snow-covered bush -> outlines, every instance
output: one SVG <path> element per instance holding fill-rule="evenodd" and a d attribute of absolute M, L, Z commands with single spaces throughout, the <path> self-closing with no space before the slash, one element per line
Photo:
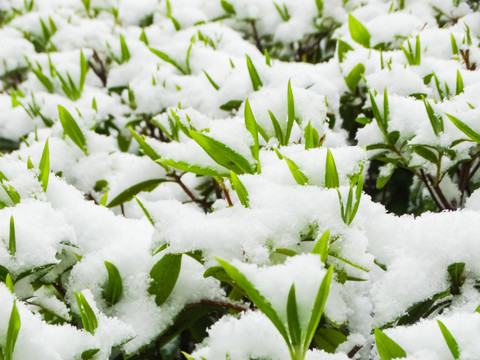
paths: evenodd
<path fill-rule="evenodd" d="M 480 2 L 471 0 L 0 0 L 0 185 L 0 360 L 46 359 L 225 359 L 240 360 L 263 359 L 480 359 L 480 256 L 476 223 L 480 221 L 480 95 Z"/>

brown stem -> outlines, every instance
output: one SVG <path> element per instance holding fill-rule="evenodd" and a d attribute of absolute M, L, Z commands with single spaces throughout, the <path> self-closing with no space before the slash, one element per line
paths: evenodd
<path fill-rule="evenodd" d="M 470 53 L 469 49 L 464 50 L 462 49 L 461 48 L 460 53 L 461 54 L 463 61 L 464 59 L 465 65 L 467 70 L 473 71 L 476 69 L 476 65 L 475 63 L 471 64 L 469 59 Z"/>
<path fill-rule="evenodd" d="M 445 197 L 439 185 L 440 184 L 436 184 L 433 178 L 429 175 L 427 175 L 428 179 L 432 185 L 434 190 L 444 207 L 444 209 L 453 210 L 453 208 L 452 206 Z"/>
<path fill-rule="evenodd" d="M 230 197 L 228 190 L 223 182 L 219 184 L 225 196 L 225 198 L 229 206 L 233 206 L 233 204 Z"/>
<path fill-rule="evenodd" d="M 62 298 L 65 298 L 66 293 L 65 292 L 65 291 L 61 285 L 55 282 L 53 283 L 52 284 L 52 285 Z"/>
<path fill-rule="evenodd" d="M 255 40 L 255 44 L 259 51 L 263 53 L 264 51 L 261 41 L 256 28 L 255 21 L 256 20 L 251 20 L 249 21 L 250 23 L 252 28 L 254 40 Z"/>
<path fill-rule="evenodd" d="M 420 170 L 420 177 L 422 181 L 425 185 L 432 198 L 436 204 L 438 208 L 438 209 L 442 210 L 444 209 L 442 205 L 440 204 L 432 190 L 428 181 L 423 170 Z"/>
<path fill-rule="evenodd" d="M 107 71 L 105 66 L 103 62 L 96 51 L 94 50 L 92 58 L 94 59 L 96 64 L 98 64 L 98 68 L 91 60 L 87 61 L 90 66 L 90 67 L 99 78 L 101 81 L 103 86 L 106 87 L 107 83 Z"/>
<path fill-rule="evenodd" d="M 247 311 L 249 309 L 229 302 L 221 301 L 210 300 L 204 299 L 197 303 L 189 304 L 188 307 L 197 307 L 203 305 L 212 305 L 224 307 L 233 310 L 241 312 Z"/>
<path fill-rule="evenodd" d="M 346 355 L 350 358 L 353 358 L 358 352 L 359 351 L 361 350 L 363 346 L 361 345 L 355 345 L 353 349 Z"/>

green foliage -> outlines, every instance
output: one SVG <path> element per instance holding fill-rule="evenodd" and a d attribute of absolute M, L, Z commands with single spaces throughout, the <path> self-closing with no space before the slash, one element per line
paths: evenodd
<path fill-rule="evenodd" d="M 439 320 L 437 320 L 437 322 L 439 326 L 443 336 L 452 355 L 454 359 L 460 359 L 460 353 L 457 341 L 455 339 L 451 333 L 445 325 Z"/>
<path fill-rule="evenodd" d="M 153 266 L 150 272 L 150 277 L 152 281 L 149 286 L 148 290 L 150 294 L 154 295 L 156 304 L 160 306 L 167 300 L 174 288 L 180 273 L 182 256 L 181 254 L 166 254 Z"/>
<path fill-rule="evenodd" d="M 284 140 L 285 144 L 288 144 L 290 139 L 291 133 L 295 119 L 295 111 L 294 98 L 292 89 L 291 85 L 291 81 L 290 79 L 288 83 L 287 94 L 287 126 L 286 133 L 284 137 Z"/>
<path fill-rule="evenodd" d="M 122 278 L 119 271 L 115 265 L 111 262 L 105 261 L 104 263 L 108 273 L 108 278 L 103 288 L 103 297 L 108 305 L 110 306 L 114 305 L 119 302 L 122 296 L 123 291 L 123 287 Z"/>
<path fill-rule="evenodd" d="M 342 197 L 340 191 L 337 189 L 340 204 L 341 216 L 345 224 L 350 225 L 354 219 L 358 209 L 360 203 L 363 186 L 363 174 L 361 173 L 357 174 L 351 179 L 349 191 L 346 204 L 343 203 Z M 355 192 L 354 187 L 356 187 Z"/>
<path fill-rule="evenodd" d="M 16 240 L 15 227 L 14 220 L 13 216 L 10 217 L 9 234 L 9 244 L 8 249 L 11 256 L 15 256 L 16 252 Z"/>
<path fill-rule="evenodd" d="M 405 55 L 410 66 L 419 66 L 421 63 L 421 48 L 419 35 L 416 35 L 415 49 L 413 49 L 411 44 L 409 40 L 407 42 L 408 47 L 407 49 L 402 45 L 400 46 Z"/>
<path fill-rule="evenodd" d="M 93 335 L 98 326 L 98 321 L 96 316 L 91 307 L 84 296 L 81 292 L 75 292 L 75 296 L 76 300 L 80 313 L 83 326 L 85 330 Z"/>
<path fill-rule="evenodd" d="M 16 301 L 14 301 L 11 312 L 8 324 L 6 339 L 5 347 L 1 351 L 3 360 L 13 360 L 14 350 L 18 335 L 20 331 L 21 323 L 20 318 L 16 304 Z"/>
<path fill-rule="evenodd" d="M 350 34 L 353 40 L 359 44 L 367 48 L 370 48 L 370 43 L 371 35 L 361 22 L 359 21 L 350 14 L 349 13 L 348 22 Z"/>
<path fill-rule="evenodd" d="M 362 78 L 365 71 L 365 67 L 364 65 L 360 63 L 360 64 L 356 65 L 345 78 L 345 81 L 347 85 L 351 92 L 355 92 L 359 83 Z"/>
<path fill-rule="evenodd" d="M 76 122 L 69 112 L 62 106 L 58 105 L 59 118 L 62 126 L 64 130 L 64 134 L 70 138 L 86 155 L 88 155 L 87 150 L 87 146 L 86 139 L 84 135 Z"/>
<path fill-rule="evenodd" d="M 408 357 L 406 353 L 398 344 L 385 334 L 379 329 L 375 327 L 375 339 L 377 350 L 380 356 L 381 360 L 390 360 L 398 358 L 403 358 Z"/>
<path fill-rule="evenodd" d="M 329 353 L 334 353 L 338 346 L 347 340 L 346 336 L 338 330 L 329 328 L 319 329 L 315 332 L 314 338 L 315 342 L 319 349 L 323 350 Z"/>
<path fill-rule="evenodd" d="M 476 132 L 471 128 L 463 122 L 457 118 L 449 114 L 445 114 L 452 122 L 456 127 L 466 135 L 467 135 L 470 140 L 480 144 L 480 134 Z"/>
<path fill-rule="evenodd" d="M 247 67 L 250 77 L 251 81 L 254 91 L 258 91 L 263 85 L 263 83 L 252 61 L 248 55 L 246 55 Z"/>
<path fill-rule="evenodd" d="M 49 150 L 48 139 L 47 139 L 43 150 L 41 159 L 39 165 L 40 172 L 39 175 L 39 179 L 41 184 L 44 191 L 45 193 L 47 190 L 49 177 L 50 169 Z"/>
<path fill-rule="evenodd" d="M 307 176 L 302 172 L 296 163 L 292 160 L 284 156 L 283 157 L 283 158 L 287 164 L 291 173 L 298 185 L 307 185 L 309 184 L 309 180 Z"/>
<path fill-rule="evenodd" d="M 247 191 L 245 187 L 236 174 L 232 171 L 230 171 L 230 181 L 239 198 L 241 204 L 246 207 L 248 208 L 249 206 L 249 196 Z"/>
<path fill-rule="evenodd" d="M 326 230 L 322 235 L 316 242 L 314 247 L 312 251 L 313 254 L 317 254 L 320 255 L 321 260 L 324 264 L 325 263 L 328 255 L 329 249 L 330 231 Z"/>
<path fill-rule="evenodd" d="M 326 161 L 325 170 L 325 187 L 328 188 L 338 188 L 339 186 L 339 177 L 334 159 L 330 149 L 327 149 Z"/>
<path fill-rule="evenodd" d="M 130 187 L 123 191 L 112 200 L 108 203 L 107 207 L 109 208 L 113 207 L 118 206 L 133 199 L 137 194 L 143 191 L 151 191 L 157 187 L 160 184 L 167 181 L 166 179 L 150 179 L 134 185 Z"/>

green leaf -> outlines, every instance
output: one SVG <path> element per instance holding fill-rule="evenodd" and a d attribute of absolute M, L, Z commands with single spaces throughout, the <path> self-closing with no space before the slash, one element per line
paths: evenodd
<path fill-rule="evenodd" d="M 351 92 L 355 92 L 356 89 L 365 72 L 365 66 L 360 63 L 355 66 L 345 78 L 345 81 L 347 85 Z"/>
<path fill-rule="evenodd" d="M 274 115 L 269 109 L 268 112 L 271 119 L 275 131 L 275 135 L 281 145 L 287 145 L 284 140 L 283 134 L 282 130 L 278 121 Z"/>
<path fill-rule="evenodd" d="M 83 91 L 84 86 L 86 78 L 86 74 L 88 70 L 88 64 L 85 58 L 82 49 L 80 52 L 80 78 L 78 90 L 76 95 L 77 99 L 80 98 Z"/>
<path fill-rule="evenodd" d="M 9 289 L 12 294 L 14 293 L 14 285 L 11 277 L 9 273 L 7 273 L 5 280 L 5 284 L 8 289 Z"/>
<path fill-rule="evenodd" d="M 309 184 L 309 180 L 307 176 L 303 173 L 295 162 L 288 158 L 284 156 L 283 157 L 283 158 L 286 162 L 297 184 L 301 185 L 305 185 Z"/>
<path fill-rule="evenodd" d="M 324 5 L 323 0 L 315 0 L 316 5 L 318 13 L 319 16 L 321 17 L 323 13 L 323 9 Z"/>
<path fill-rule="evenodd" d="M 131 57 L 128 47 L 122 34 L 120 34 L 120 39 L 121 57 L 121 63 L 124 63 L 129 61 Z"/>
<path fill-rule="evenodd" d="M 71 138 L 72 141 L 88 156 L 87 150 L 87 146 L 85 137 L 78 125 L 74 119 L 68 111 L 62 106 L 58 104 L 58 109 L 60 121 L 64 130 L 65 135 Z"/>
<path fill-rule="evenodd" d="M 202 70 L 212 86 L 218 91 L 220 88 L 207 72 L 204 70 Z"/>
<path fill-rule="evenodd" d="M 266 315 L 277 329 L 284 339 L 290 349 L 291 345 L 290 340 L 286 329 L 281 319 L 270 303 L 237 268 L 225 261 L 217 257 L 216 258 L 217 260 L 231 278 L 235 281 L 238 286 L 244 290 L 249 298 L 257 307 L 261 311 Z"/>
<path fill-rule="evenodd" d="M 275 253 L 276 253 L 290 257 L 295 256 L 299 254 L 295 251 L 290 249 L 284 248 L 277 248 L 276 250 L 275 248 Z"/>
<path fill-rule="evenodd" d="M 299 320 L 297 304 L 295 289 L 295 284 L 292 284 L 288 295 L 287 304 L 287 321 L 291 342 L 293 347 L 297 347 L 301 342 L 301 330 Z"/>
<path fill-rule="evenodd" d="M 95 314 L 82 293 L 75 291 L 75 296 L 80 313 L 83 325 L 85 330 L 93 335 L 95 331 L 98 326 L 98 322 Z"/>
<path fill-rule="evenodd" d="M 251 147 L 252 156 L 259 162 L 259 143 L 258 130 L 258 126 L 251 108 L 247 97 L 245 104 L 244 119 L 245 117 L 245 126 L 252 136 L 254 143 L 253 147 Z"/>
<path fill-rule="evenodd" d="M 318 145 L 320 138 L 316 129 L 312 127 L 311 123 L 311 119 L 308 124 L 305 128 L 304 130 L 305 146 L 305 150 L 311 149 L 312 148 L 316 148 Z"/>
<path fill-rule="evenodd" d="M 313 254 L 317 254 L 320 255 L 321 260 L 324 264 L 326 260 L 328 255 L 328 251 L 330 235 L 330 230 L 326 230 L 318 240 L 315 245 L 312 251 Z"/>
<path fill-rule="evenodd" d="M 97 349 L 89 349 L 82 352 L 81 356 L 81 360 L 90 360 L 94 358 L 92 357 L 100 351 L 100 349 L 95 348 Z"/>
<path fill-rule="evenodd" d="M 167 299 L 173 290 L 177 281 L 181 268 L 182 254 L 166 254 L 151 268 L 150 275 L 152 281 L 148 289 L 149 293 L 155 296 L 155 301 L 158 306 L 161 306 Z"/>
<path fill-rule="evenodd" d="M 295 119 L 295 111 L 294 98 L 292 89 L 291 85 L 291 81 L 290 79 L 288 83 L 287 94 L 287 126 L 286 133 L 284 138 L 285 142 L 285 145 L 288 144 Z"/>
<path fill-rule="evenodd" d="M 367 48 L 370 48 L 370 43 L 371 35 L 361 22 L 359 21 L 350 14 L 349 15 L 348 21 L 349 27 L 349 29 L 352 39 L 359 44 Z"/>
<path fill-rule="evenodd" d="M 480 134 L 476 132 L 463 122 L 457 118 L 449 114 L 445 114 L 452 122 L 456 127 L 471 139 L 471 140 L 480 144 Z"/>
<path fill-rule="evenodd" d="M 329 353 L 334 353 L 339 345 L 347 340 L 347 338 L 344 334 L 339 331 L 335 329 L 329 328 L 323 328 L 316 331 L 314 338 L 315 342 L 319 349 L 323 350 Z"/>
<path fill-rule="evenodd" d="M 451 36 L 451 43 L 452 51 L 453 55 L 459 55 L 459 51 L 456 41 L 456 40 L 452 33 Z"/>
<path fill-rule="evenodd" d="M 155 223 L 154 223 L 153 219 L 148 211 L 141 201 L 135 196 L 135 199 L 142 210 L 150 223 L 155 227 Z"/>
<path fill-rule="evenodd" d="M 395 342 L 378 328 L 375 328 L 375 339 L 378 353 L 379 353 L 381 360 L 391 360 L 397 358 L 405 358 L 407 355 L 405 351 Z"/>
<path fill-rule="evenodd" d="M 16 300 L 14 300 L 8 324 L 5 347 L 3 350 L 4 360 L 12 360 L 13 358 L 14 350 L 17 338 L 20 330 L 21 324 L 20 318 L 16 304 Z"/>
<path fill-rule="evenodd" d="M 464 86 L 463 79 L 459 71 L 460 70 L 457 70 L 456 85 L 456 95 L 458 95 L 464 92 Z"/>
<path fill-rule="evenodd" d="M 229 2 L 225 0 L 221 0 L 221 5 L 224 11 L 227 13 L 231 15 L 235 15 L 236 13 L 234 6 Z"/>
<path fill-rule="evenodd" d="M 205 151 L 212 159 L 220 165 L 238 174 L 248 173 L 253 174 L 256 172 L 247 159 L 222 143 L 208 136 L 198 132 L 191 130 L 189 132 L 191 136 Z"/>
<path fill-rule="evenodd" d="M 130 130 L 133 136 L 139 145 L 143 153 L 154 161 L 158 160 L 161 158 L 150 145 L 148 145 L 143 137 L 138 134 L 130 127 Z"/>
<path fill-rule="evenodd" d="M 149 50 L 161 59 L 166 62 L 169 63 L 175 67 L 180 73 L 184 75 L 188 75 L 186 70 L 185 70 L 173 59 L 170 56 L 163 52 L 159 50 L 149 47 Z"/>
<path fill-rule="evenodd" d="M 322 281 L 317 294 L 314 305 L 309 322 L 307 327 L 303 349 L 307 350 L 309 347 L 321 318 L 329 292 L 333 271 L 333 266 L 330 266 L 327 271 L 327 272 Z"/>
<path fill-rule="evenodd" d="M 232 171 L 230 171 L 230 181 L 233 187 L 237 194 L 242 205 L 248 208 L 249 206 L 249 198 L 248 193 L 245 187 L 236 174 Z"/>
<path fill-rule="evenodd" d="M 432 128 L 436 136 L 439 136 L 440 132 L 444 132 L 444 126 L 443 121 L 441 116 L 435 115 L 434 111 L 430 103 L 425 99 L 423 99 L 424 105 L 426 109 Z"/>
<path fill-rule="evenodd" d="M 378 176 L 377 178 L 376 185 L 377 189 L 382 189 L 388 182 L 396 169 L 396 165 L 389 163 L 380 167 L 380 171 Z"/>
<path fill-rule="evenodd" d="M 123 285 L 121 276 L 118 269 L 113 263 L 106 261 L 104 263 L 108 273 L 108 278 L 106 283 L 103 288 L 103 297 L 108 305 L 110 306 L 114 305 L 119 302 L 122 296 L 123 290 Z"/>
<path fill-rule="evenodd" d="M 43 150 L 41 159 L 39 165 L 40 172 L 39 177 L 39 179 L 42 185 L 42 187 L 45 193 L 47 191 L 49 176 L 50 171 L 49 150 L 48 139 L 47 139 Z"/>
<path fill-rule="evenodd" d="M 15 256 L 16 252 L 16 240 L 15 229 L 14 220 L 13 216 L 10 217 L 9 236 L 9 245 L 8 249 L 11 256 Z"/>
<path fill-rule="evenodd" d="M 436 154 L 425 146 L 419 145 L 413 147 L 413 151 L 420 156 L 433 163 L 436 164 L 438 163 L 438 158 Z"/>
<path fill-rule="evenodd" d="M 346 57 L 346 53 L 353 50 L 353 48 L 347 43 L 341 40 L 338 40 L 337 43 L 337 52 L 339 63 L 342 63 L 343 61 Z"/>
<path fill-rule="evenodd" d="M 220 106 L 219 108 L 224 111 L 228 111 L 229 112 L 233 110 L 238 110 L 238 109 L 241 105 L 244 102 L 241 100 L 231 100 L 226 103 Z"/>
<path fill-rule="evenodd" d="M 330 149 L 327 149 L 326 161 L 325 170 L 325 187 L 328 188 L 338 188 L 339 186 L 339 177 L 334 159 Z"/>
<path fill-rule="evenodd" d="M 439 320 L 437 320 L 437 322 L 444 338 L 454 359 L 460 359 L 460 353 L 457 341 L 455 339 L 451 333 L 445 325 Z"/>
<path fill-rule="evenodd" d="M 226 170 L 220 170 L 208 167 L 204 167 L 199 165 L 192 164 L 182 161 L 177 161 L 170 159 L 160 159 L 155 162 L 165 166 L 170 166 L 183 171 L 188 172 L 194 173 L 199 175 L 212 176 L 228 177 L 230 173 Z"/>
<path fill-rule="evenodd" d="M 373 94 L 370 91 L 369 97 L 370 95 L 370 100 L 373 113 L 378 126 L 387 139 L 388 135 L 387 131 L 388 125 L 383 116 L 381 115 Z"/>
<path fill-rule="evenodd" d="M 117 206 L 122 204 L 131 200 L 139 193 L 143 191 L 152 191 L 155 187 L 164 182 L 169 181 L 165 179 L 150 179 L 134 185 L 128 188 L 115 197 L 115 198 L 108 203 L 107 207 L 109 208 Z"/>
<path fill-rule="evenodd" d="M 263 84 L 253 63 L 248 55 L 246 55 L 247 66 L 250 77 L 254 91 L 258 91 L 263 85 Z"/>

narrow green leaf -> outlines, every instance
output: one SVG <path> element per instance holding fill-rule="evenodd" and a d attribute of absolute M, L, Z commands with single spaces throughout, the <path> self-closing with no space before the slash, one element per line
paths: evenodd
<path fill-rule="evenodd" d="M 21 325 L 20 317 L 18 311 L 16 304 L 16 300 L 14 300 L 8 324 L 5 347 L 3 350 L 4 360 L 13 360 L 14 349 L 20 329 Z"/>
<path fill-rule="evenodd" d="M 381 360 L 391 360 L 397 358 L 405 358 L 407 355 L 405 351 L 395 342 L 378 328 L 375 328 L 375 339 L 378 353 L 379 353 Z"/>
<path fill-rule="evenodd" d="M 252 136 L 254 143 L 253 147 L 251 147 L 252 156 L 259 162 L 259 143 L 258 130 L 258 126 L 247 97 L 245 104 L 244 119 L 245 117 L 245 126 Z"/>
<path fill-rule="evenodd" d="M 143 137 L 138 134 L 131 128 L 130 129 L 130 130 L 133 136 L 137 142 L 139 144 L 140 148 L 145 155 L 149 157 L 154 161 L 161 159 L 160 155 L 155 152 L 151 146 L 147 144 Z"/>
<path fill-rule="evenodd" d="M 261 311 L 266 315 L 277 329 L 284 339 L 290 349 L 290 340 L 286 329 L 281 319 L 270 303 L 237 268 L 225 261 L 217 257 L 216 258 L 217 260 L 231 278 L 235 281 L 238 286 L 244 290 L 249 298 L 258 308 Z"/>
<path fill-rule="evenodd" d="M 12 294 L 14 293 L 14 285 L 12 279 L 10 275 L 10 273 L 7 273 L 5 280 L 5 284 L 8 289 L 9 289 Z"/>
<path fill-rule="evenodd" d="M 373 113 L 378 126 L 386 138 L 388 135 L 387 130 L 388 126 L 383 116 L 381 115 L 373 94 L 371 92 L 369 93 L 372 110 Z"/>
<path fill-rule="evenodd" d="M 149 42 L 145 32 L 145 30 L 146 29 L 142 28 L 142 32 L 140 36 L 139 40 L 145 44 L 147 47 L 149 44 Z"/>
<path fill-rule="evenodd" d="M 153 219 L 148 211 L 142 202 L 135 196 L 135 200 L 136 200 L 139 206 L 142 210 L 150 223 L 155 227 L 155 224 Z"/>
<path fill-rule="evenodd" d="M 459 55 L 459 51 L 455 37 L 454 37 L 452 33 L 451 36 L 451 43 L 452 51 L 453 55 Z"/>
<path fill-rule="evenodd" d="M 334 353 L 339 345 L 347 340 L 347 338 L 344 334 L 339 331 L 335 329 L 329 328 L 323 328 L 316 331 L 314 338 L 315 342 L 319 349 L 323 350 L 329 353 Z"/>
<path fill-rule="evenodd" d="M 219 108 L 224 111 L 229 111 L 227 112 L 234 110 L 238 110 L 238 109 L 241 105 L 244 102 L 241 100 L 231 100 L 226 103 L 220 106 Z"/>
<path fill-rule="evenodd" d="M 167 300 L 174 288 L 181 270 L 182 254 L 166 254 L 151 268 L 150 275 L 152 281 L 148 289 L 149 293 L 155 296 L 155 301 L 158 306 L 160 306 Z"/>
<path fill-rule="evenodd" d="M 305 146 L 305 150 L 306 150 L 317 147 L 319 142 L 319 137 L 318 133 L 316 129 L 312 127 L 311 123 L 311 119 L 308 124 L 305 128 L 304 130 Z"/>
<path fill-rule="evenodd" d="M 111 262 L 105 261 L 104 263 L 108 273 L 108 278 L 103 288 L 103 297 L 108 305 L 112 306 L 119 302 L 122 296 L 123 290 L 123 285 L 121 276 L 119 271 L 115 265 Z"/>
<path fill-rule="evenodd" d="M 283 157 L 283 158 L 286 162 L 297 184 L 301 185 L 305 185 L 309 184 L 309 180 L 307 176 L 303 173 L 295 162 L 288 158 L 284 156 Z"/>
<path fill-rule="evenodd" d="M 45 193 L 47 191 L 49 176 L 50 171 L 49 150 L 48 139 L 47 139 L 43 150 L 41 159 L 39 165 L 40 172 L 39 177 L 39 179 L 42 185 L 42 187 Z"/>
<path fill-rule="evenodd" d="M 313 254 L 317 254 L 320 255 L 321 260 L 324 264 L 326 260 L 328 255 L 328 251 L 330 235 L 330 230 L 326 230 L 318 240 L 315 245 L 312 251 Z"/>
<path fill-rule="evenodd" d="M 173 59 L 170 56 L 163 52 L 159 50 L 149 47 L 149 50 L 156 55 L 161 59 L 166 62 L 169 63 L 175 67 L 181 74 L 186 75 L 187 75 L 187 71 L 186 71 Z"/>
<path fill-rule="evenodd" d="M 99 205 L 104 206 L 106 207 L 107 203 L 108 195 L 108 190 L 102 197 L 99 203 Z"/>
<path fill-rule="evenodd" d="M 349 29 L 352 39 L 359 44 L 367 48 L 370 48 L 370 43 L 371 35 L 361 22 L 359 21 L 350 14 L 349 15 L 348 21 L 349 27 Z"/>
<path fill-rule="evenodd" d="M 155 188 L 160 184 L 167 181 L 166 179 L 150 179 L 134 185 L 127 189 L 122 192 L 109 202 L 107 206 L 109 208 L 117 206 L 122 204 L 131 200 L 139 193 L 143 191 L 151 191 Z"/>
<path fill-rule="evenodd" d="M 384 93 L 384 99 L 383 97 L 384 102 L 384 106 L 383 121 L 386 126 L 388 126 L 389 116 L 389 109 L 388 94 L 387 89 L 385 86 Z"/>
<path fill-rule="evenodd" d="M 79 83 L 78 92 L 76 95 L 76 99 L 80 98 L 83 91 L 84 86 L 88 69 L 88 64 L 85 58 L 82 49 L 80 52 L 80 79 Z"/>
<path fill-rule="evenodd" d="M 264 52 L 266 65 L 270 67 L 272 66 L 271 61 L 271 60 L 268 50 L 265 48 Z"/>
<path fill-rule="evenodd" d="M 338 188 L 339 186 L 339 177 L 334 159 L 330 149 L 327 149 L 326 161 L 325 170 L 325 187 L 328 188 Z"/>
<path fill-rule="evenodd" d="M 249 198 L 248 193 L 245 187 L 236 174 L 232 171 L 230 171 L 230 181 L 233 187 L 237 194 L 242 205 L 248 208 L 249 206 Z"/>
<path fill-rule="evenodd" d="M 120 34 L 120 39 L 121 57 L 121 63 L 124 63 L 129 61 L 131 57 L 131 55 L 127 45 L 124 38 L 122 34 Z"/>
<path fill-rule="evenodd" d="M 205 151 L 215 162 L 238 174 L 248 173 L 253 174 L 256 172 L 247 159 L 224 144 L 208 136 L 198 132 L 191 130 L 189 132 L 191 136 Z"/>
<path fill-rule="evenodd" d="M 159 159 L 155 161 L 163 166 L 169 166 L 186 172 L 190 172 L 195 174 L 208 176 L 212 176 L 229 177 L 229 170 L 222 170 L 216 169 L 209 167 L 205 167 L 200 165 L 192 164 L 182 161 L 178 161 L 170 159 Z"/>
<path fill-rule="evenodd" d="M 268 112 L 270 117 L 275 131 L 275 135 L 281 145 L 287 145 L 284 140 L 283 134 L 282 130 L 278 121 L 274 115 L 269 109 Z"/>
<path fill-rule="evenodd" d="M 258 91 L 263 85 L 263 83 L 253 63 L 248 55 L 246 55 L 247 66 L 250 77 L 254 91 Z"/>
<path fill-rule="evenodd" d="M 445 325 L 439 320 L 437 320 L 437 322 L 444 338 L 454 359 L 460 359 L 460 353 L 457 341 L 455 339 L 451 333 Z"/>
<path fill-rule="evenodd" d="M 480 134 L 476 132 L 463 122 L 457 118 L 449 114 L 445 114 L 452 122 L 456 127 L 471 139 L 471 140 L 480 144 Z"/>
<path fill-rule="evenodd" d="M 438 163 L 438 158 L 436 154 L 425 146 L 419 145 L 413 147 L 414 152 L 420 156 L 433 163 L 436 164 Z"/>
<path fill-rule="evenodd" d="M 295 251 L 290 249 L 284 248 L 277 248 L 276 250 L 275 248 L 275 253 L 276 253 L 287 256 L 292 257 L 297 255 L 299 254 Z"/>
<path fill-rule="evenodd" d="M 345 78 L 345 81 L 347 85 L 351 92 L 355 92 L 356 89 L 365 72 L 365 66 L 360 63 L 355 66 Z"/>
<path fill-rule="evenodd" d="M 62 106 L 58 104 L 58 109 L 60 121 L 64 130 L 65 135 L 71 138 L 72 141 L 88 156 L 87 150 L 87 146 L 85 137 L 78 125 L 74 119 L 68 111 Z"/>
<path fill-rule="evenodd" d="M 315 0 L 316 5 L 318 13 L 318 17 L 319 16 L 321 17 L 323 15 L 323 11 L 324 5 L 323 0 Z"/>
<path fill-rule="evenodd" d="M 458 95 L 464 92 L 464 86 L 463 79 L 461 75 L 459 70 L 457 70 L 456 85 L 456 95 Z"/>
<path fill-rule="evenodd" d="M 305 350 L 309 348 L 322 315 L 329 292 L 333 271 L 333 266 L 330 266 L 327 271 L 327 272 L 322 281 L 317 294 L 305 335 L 305 339 L 303 347 Z"/>
<path fill-rule="evenodd" d="M 95 314 L 87 301 L 84 296 L 81 292 L 75 292 L 75 296 L 80 313 L 83 325 L 85 330 L 93 335 L 98 326 L 98 322 Z"/>
<path fill-rule="evenodd" d="M 290 79 L 288 83 L 287 94 L 287 126 L 286 133 L 284 138 L 285 142 L 285 144 L 288 144 L 295 119 L 295 111 L 294 98 L 292 89 L 291 85 L 291 81 Z"/>
<path fill-rule="evenodd" d="M 288 328 L 292 345 L 294 348 L 301 344 L 301 330 L 299 320 L 297 304 L 295 289 L 295 284 L 292 284 L 288 295 L 287 304 L 287 320 Z"/>
<path fill-rule="evenodd" d="M 465 280 L 464 270 L 465 268 L 465 263 L 461 262 L 457 262 L 459 263 L 454 263 L 450 264 L 447 268 L 447 271 L 449 275 L 449 279 L 451 284 L 450 291 L 452 295 L 456 295 L 460 294 L 460 289 L 462 286 Z"/>
<path fill-rule="evenodd" d="M 212 86 L 218 91 L 220 88 L 207 72 L 204 70 L 202 70 Z"/>
<path fill-rule="evenodd" d="M 16 252 L 16 242 L 15 227 L 14 220 L 13 216 L 10 217 L 9 236 L 9 252 L 11 256 L 15 256 Z"/>
<path fill-rule="evenodd" d="M 434 113 L 434 111 L 430 103 L 425 99 L 423 99 L 424 105 L 431 124 L 433 130 L 436 136 L 439 136 L 440 132 L 444 132 L 444 126 L 442 118 Z"/>

